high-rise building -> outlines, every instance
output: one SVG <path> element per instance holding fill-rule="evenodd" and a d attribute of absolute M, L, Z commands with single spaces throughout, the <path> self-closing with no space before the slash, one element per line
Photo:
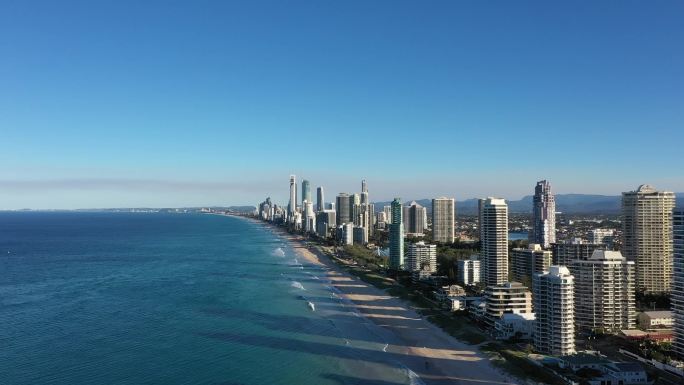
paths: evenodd
<path fill-rule="evenodd" d="M 315 214 L 313 208 L 313 203 L 304 199 L 302 206 L 303 208 L 303 222 L 304 220 L 303 226 L 305 231 L 309 233 L 315 232 L 316 228 L 316 219 Z"/>
<path fill-rule="evenodd" d="M 387 206 L 383 206 L 383 212 L 385 213 L 386 223 L 387 224 L 391 224 L 392 222 L 392 209 L 391 205 L 385 205 Z"/>
<path fill-rule="evenodd" d="M 352 219 L 350 215 L 351 210 L 350 205 L 350 196 L 345 193 L 339 193 L 336 198 L 336 208 L 337 226 L 346 223 L 351 223 Z"/>
<path fill-rule="evenodd" d="M 557 265 L 569 267 L 571 271 L 573 263 L 577 260 L 588 260 L 596 250 L 606 250 L 607 246 L 604 244 L 595 244 L 578 241 L 557 243 L 552 244 L 552 261 L 553 265 Z"/>
<path fill-rule="evenodd" d="M 354 227 L 352 223 L 346 223 L 337 226 L 336 231 L 337 232 L 336 236 L 337 242 L 341 245 L 353 245 L 353 229 Z"/>
<path fill-rule="evenodd" d="M 511 276 L 514 281 L 525 282 L 531 283 L 533 275 L 536 273 L 542 273 L 547 270 L 552 264 L 552 251 L 544 250 L 540 244 L 531 244 L 526 248 L 514 248 L 511 252 Z"/>
<path fill-rule="evenodd" d="M 481 270 L 481 262 L 477 256 L 471 256 L 469 259 L 457 261 L 457 282 L 465 286 L 478 284 L 481 280 L 482 273 Z"/>
<path fill-rule="evenodd" d="M 367 185 L 365 178 L 363 181 L 362 179 L 362 187 L 360 197 L 360 203 L 363 204 L 361 205 L 370 203 L 368 199 L 369 199 Z"/>
<path fill-rule="evenodd" d="M 302 183 L 302 202 L 305 202 L 303 201 L 313 202 L 311 194 L 310 182 L 307 180 L 303 180 Z M 303 203 L 302 203 L 302 207 L 303 207 Z"/>
<path fill-rule="evenodd" d="M 575 322 L 578 327 L 591 330 L 600 329 L 609 332 L 617 332 L 624 329 L 633 329 L 635 325 L 636 313 L 635 309 L 634 276 L 634 261 L 628 261 L 617 251 L 596 250 L 588 260 L 583 261 L 577 260 L 572 269 L 575 288 Z"/>
<path fill-rule="evenodd" d="M 547 272 L 534 274 L 534 309 L 536 316 L 534 338 L 534 345 L 536 350 L 542 353 L 557 356 L 569 355 L 575 353 L 574 326 L 574 279 L 569 270 L 564 266 L 551 266 Z"/>
<path fill-rule="evenodd" d="M 453 198 L 440 197 L 432 200 L 432 223 L 433 239 L 435 242 L 446 243 L 451 243 L 454 241 L 455 231 L 455 202 Z"/>
<path fill-rule="evenodd" d="M 433 273 L 437 271 L 437 254 L 436 245 L 426 243 L 421 241 L 416 243 L 410 243 L 408 246 L 406 270 L 411 271 L 419 271 L 421 270 Z"/>
<path fill-rule="evenodd" d="M 323 188 L 324 187 L 321 186 L 317 187 L 317 200 L 316 211 L 319 212 L 323 211 L 325 209 L 324 192 Z"/>
<path fill-rule="evenodd" d="M 293 216 L 296 211 L 297 194 L 296 187 L 296 176 L 294 175 L 290 175 L 289 179 L 289 183 L 290 193 L 288 208 L 288 217 L 293 217 Z"/>
<path fill-rule="evenodd" d="M 404 213 L 403 221 L 405 230 L 407 234 L 412 234 L 422 236 L 427 228 L 426 218 L 427 216 L 427 212 L 426 208 L 414 201 L 412 201 L 409 206 L 403 207 Z"/>
<path fill-rule="evenodd" d="M 486 323 L 492 326 L 496 320 L 506 313 L 517 313 L 528 314 L 532 313 L 532 295 L 526 286 L 518 282 L 506 282 L 502 284 L 489 286 L 485 289 L 485 295 L 486 315 L 485 319 Z"/>
<path fill-rule="evenodd" d="M 551 191 L 551 187 L 548 181 L 544 180 L 537 183 L 533 200 L 533 229 L 531 239 L 531 243 L 541 244 L 545 248 L 549 248 L 551 244 L 556 242 L 555 215 L 555 198 Z"/>
<path fill-rule="evenodd" d="M 680 358 L 684 360 L 684 208 L 678 208 L 674 210 L 673 217 L 674 270 L 673 287 L 671 299 L 672 303 L 674 323 L 674 336 L 673 349 Z"/>
<path fill-rule="evenodd" d="M 596 244 L 604 244 L 608 249 L 612 249 L 614 241 L 615 235 L 615 231 L 612 229 L 593 229 L 589 231 L 588 236 L 589 243 Z"/>
<path fill-rule="evenodd" d="M 622 193 L 622 217 L 623 235 L 622 254 L 629 260 L 636 262 L 636 290 L 653 294 L 670 292 L 672 287 L 673 263 L 672 213 L 675 205 L 675 195 L 671 192 L 660 192 L 648 185 L 642 185 L 635 191 Z"/>
<path fill-rule="evenodd" d="M 504 283 L 508 280 L 508 208 L 504 199 L 491 198 L 481 199 L 479 203 L 480 209 L 480 225 L 479 223 L 481 245 L 482 267 L 484 271 L 484 281 L 487 286 L 500 285 Z"/>
<path fill-rule="evenodd" d="M 366 213 L 368 222 L 366 223 L 368 224 L 369 236 L 373 236 L 374 232 L 376 220 L 375 213 L 375 207 L 373 203 L 368 203 L 366 206 Z"/>
<path fill-rule="evenodd" d="M 391 269 L 402 269 L 404 266 L 404 233 L 402 216 L 403 214 L 402 206 L 400 198 L 395 198 L 391 204 L 392 217 L 392 224 L 390 225 L 389 242 L 389 265 Z"/>
<path fill-rule="evenodd" d="M 336 212 L 333 210 L 325 210 L 319 211 L 316 215 L 316 231 L 318 235 L 323 238 L 328 238 L 330 235 L 330 231 L 336 224 Z"/>
<path fill-rule="evenodd" d="M 360 226 L 354 226 L 353 231 L 353 239 L 354 243 L 360 244 L 364 245 L 368 243 L 368 231 L 366 227 Z"/>

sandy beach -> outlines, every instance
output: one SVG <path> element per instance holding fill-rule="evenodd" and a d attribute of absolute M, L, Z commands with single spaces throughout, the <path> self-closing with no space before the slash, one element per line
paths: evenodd
<path fill-rule="evenodd" d="M 403 343 L 386 346 L 386 351 L 399 356 L 402 364 L 416 373 L 425 384 L 518 384 L 516 380 L 494 367 L 486 356 L 478 351 L 476 347 L 460 342 L 423 318 L 403 300 L 390 296 L 385 292 L 346 273 L 327 256 L 315 250 L 305 247 L 301 237 L 291 235 L 283 232 L 282 236 L 289 241 L 294 250 L 309 263 L 326 267 L 327 277 L 343 298 L 361 314 L 372 322 L 394 334 Z"/>

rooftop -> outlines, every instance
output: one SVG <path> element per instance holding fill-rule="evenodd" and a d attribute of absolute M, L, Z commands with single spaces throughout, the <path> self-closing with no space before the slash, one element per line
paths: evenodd
<path fill-rule="evenodd" d="M 650 318 L 672 318 L 673 316 L 672 311 L 667 310 L 664 310 L 660 311 L 646 311 L 642 313 L 644 314 Z"/>

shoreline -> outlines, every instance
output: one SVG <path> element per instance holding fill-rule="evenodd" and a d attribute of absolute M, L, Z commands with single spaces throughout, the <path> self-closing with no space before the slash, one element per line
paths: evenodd
<path fill-rule="evenodd" d="M 343 299 L 367 320 L 393 334 L 401 344 L 387 345 L 383 351 L 390 352 L 400 356 L 400 364 L 415 373 L 426 384 L 477 384 L 518 385 L 519 381 L 493 365 L 490 358 L 473 345 L 469 345 L 455 338 L 413 310 L 411 305 L 405 301 L 367 283 L 347 272 L 327 255 L 318 250 L 312 250 L 304 245 L 305 240 L 302 236 L 291 234 L 279 227 L 265 224 L 277 232 L 300 257 L 308 263 L 326 268 L 325 276 Z M 266 224 L 255 219 L 254 222 Z"/>

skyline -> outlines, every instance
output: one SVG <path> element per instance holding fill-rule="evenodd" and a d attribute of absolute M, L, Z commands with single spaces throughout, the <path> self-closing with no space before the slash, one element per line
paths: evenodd
<path fill-rule="evenodd" d="M 248 4 L 117 3 L 59 2 L 7 3 L 0 17 L 0 45 L 4 53 L 0 68 L 0 209 L 44 209 L 250 205 L 276 191 L 275 202 L 287 204 L 284 176 L 294 174 L 324 188 L 328 197 L 359 190 L 360 179 L 367 179 L 372 202 L 448 196 L 458 200 L 491 196 L 513 199 L 532 194 L 535 182 L 548 178 L 556 194 L 573 193 L 616 195 L 648 183 L 664 191 L 684 192 L 681 154 L 684 90 L 684 35 L 682 2 L 573 4 L 534 2 L 479 4 L 435 2 L 428 6 L 406 2 L 353 2 L 342 4 L 256 2 Z"/>

